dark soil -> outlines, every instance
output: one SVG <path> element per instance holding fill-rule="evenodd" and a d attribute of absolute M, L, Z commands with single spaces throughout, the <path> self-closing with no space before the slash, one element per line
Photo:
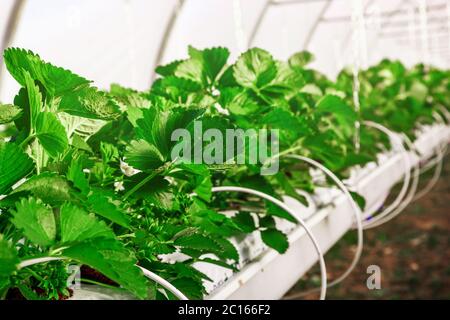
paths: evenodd
<path fill-rule="evenodd" d="M 450 196 L 450 164 L 448 156 L 444 161 L 444 168 L 440 179 L 436 186 L 424 197 L 411 204 L 396 218 L 377 228 L 365 231 L 364 239 L 365 243 L 362 258 L 357 267 L 344 282 L 328 290 L 327 299 L 450 299 L 450 208 L 449 204 Z M 327 263 L 328 279 L 334 279 L 344 271 L 353 257 L 355 239 L 355 235 L 352 231 L 343 238 L 325 257 Z M 318 286 L 320 282 L 318 269 L 316 267 L 300 280 L 288 294 L 299 293 Z M 381 270 L 381 289 L 368 290 L 366 283 L 369 275 L 366 268 L 371 265 L 378 265 Z M 300 299 L 317 299 L 318 294 L 314 293 Z M 430 173 L 421 178 L 422 186 L 429 179 Z"/>
<path fill-rule="evenodd" d="M 85 265 L 81 266 L 81 272 L 82 278 L 83 278 L 91 280 L 112 286 L 119 286 L 118 284 L 101 273 L 89 267 L 89 266 Z"/>

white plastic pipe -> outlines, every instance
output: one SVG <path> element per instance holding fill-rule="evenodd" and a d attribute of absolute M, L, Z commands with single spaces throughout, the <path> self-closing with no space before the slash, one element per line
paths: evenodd
<path fill-rule="evenodd" d="M 344 194 L 347 198 L 352 208 L 355 220 L 357 227 L 357 235 L 358 239 L 357 244 L 357 248 L 353 259 L 350 265 L 344 273 L 336 279 L 329 283 L 327 287 L 331 287 L 343 281 L 354 269 L 359 261 L 362 253 L 363 247 L 363 232 L 362 219 L 363 219 L 361 210 L 351 195 L 348 189 L 344 184 L 334 173 L 324 166 L 318 162 L 310 158 L 293 154 L 291 154 L 286 156 L 288 157 L 303 161 L 316 168 L 320 170 L 334 181 L 334 182 Z M 303 296 L 312 292 L 316 291 L 315 289 L 304 292 L 288 296 L 286 299 L 294 299 Z"/>
<path fill-rule="evenodd" d="M 419 164 L 418 160 L 417 163 L 413 165 L 413 179 L 410 190 L 404 200 L 400 203 L 398 207 L 389 214 L 383 217 L 369 221 L 365 228 L 370 229 L 381 225 L 391 220 L 403 211 L 412 201 L 416 192 L 419 180 L 420 173 Z M 402 136 L 404 140 L 410 150 L 414 150 L 415 148 L 413 144 L 409 138 L 405 135 Z"/>
<path fill-rule="evenodd" d="M 370 121 L 364 121 L 363 124 L 369 127 L 374 128 L 386 134 L 394 144 L 396 144 L 401 151 L 405 166 L 405 172 L 402 187 L 398 195 L 394 201 L 386 208 L 382 212 L 371 219 L 363 222 L 363 227 L 365 228 L 386 216 L 392 213 L 402 202 L 405 197 L 408 190 L 410 179 L 411 181 L 411 162 L 408 153 L 403 145 L 400 137 L 392 131 L 380 124 Z M 365 216 L 364 218 L 369 218 Z"/>
<path fill-rule="evenodd" d="M 428 182 L 425 187 L 416 194 L 412 201 L 416 201 L 426 195 L 436 184 L 440 177 L 441 171 L 442 173 L 444 155 L 446 154 L 448 148 L 446 143 L 442 148 L 439 146 L 436 147 L 436 157 L 428 162 L 420 172 L 420 175 L 434 166 L 436 166 L 432 178 Z M 445 121 L 441 114 L 434 112 L 434 118 L 443 125 L 447 125 Z M 449 122 L 450 119 L 448 117 L 450 116 L 444 107 L 442 111 Z"/>
<path fill-rule="evenodd" d="M 311 240 L 318 255 L 320 267 L 321 275 L 320 300 L 324 300 L 326 296 L 327 284 L 327 280 L 326 267 L 322 251 L 316 239 L 310 229 L 300 216 L 294 211 L 281 201 L 269 195 L 259 191 L 253 189 L 241 187 L 231 186 L 222 186 L 220 187 L 213 187 L 211 191 L 215 193 L 222 192 L 240 192 L 254 195 L 262 198 L 266 200 L 270 201 L 278 206 L 287 212 L 296 219 L 299 224 L 304 228 L 308 236 Z"/>

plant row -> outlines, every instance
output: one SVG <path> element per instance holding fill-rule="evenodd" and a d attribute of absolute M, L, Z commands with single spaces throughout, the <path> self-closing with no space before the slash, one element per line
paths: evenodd
<path fill-rule="evenodd" d="M 319 183 L 312 179 L 309 168 L 289 158 L 288 153 L 314 158 L 344 179 L 353 167 L 377 160 L 377 154 L 389 148 L 389 140 L 383 134 L 357 124 L 369 119 L 413 138 L 418 124 L 433 122 L 433 113 L 450 108 L 450 87 L 449 72 L 422 65 L 407 69 L 398 61 L 383 60 L 379 64 L 359 73 L 359 109 L 355 108 L 354 75 L 348 70 L 343 70 L 334 81 L 308 66 L 314 57 L 306 51 L 295 54 L 287 61 L 278 61 L 263 49 L 253 48 L 243 53 L 233 64 L 229 64 L 229 50 L 220 47 L 201 50 L 189 47 L 189 58 L 156 68 L 159 77 L 147 91 L 139 92 L 113 83 L 109 91 L 98 90 L 89 80 L 46 62 L 32 52 L 16 48 L 6 49 L 4 59 L 7 69 L 21 87 L 11 104 L 0 104 L 0 274 L 0 298 L 65 299 L 72 294 L 68 281 L 70 266 L 81 267 L 81 281 L 106 286 L 121 286 L 140 299 L 174 299 L 173 295 L 145 277 L 138 266 L 151 270 L 171 283 L 190 298 L 200 299 L 205 295 L 204 282 L 211 280 L 193 266 L 199 262 L 214 264 L 237 271 L 240 266 L 239 252 L 229 239 L 257 232 L 265 244 L 281 253 L 285 252 L 289 245 L 286 235 L 276 228 L 275 217 L 295 222 L 290 215 L 268 202 L 239 194 L 212 194 L 212 186 L 241 186 L 255 189 L 279 198 L 288 194 L 304 204 L 305 200 L 296 190 L 312 192 Z M 199 163 L 172 157 L 174 149 L 192 152 L 209 150 L 207 141 L 173 141 L 171 134 L 180 128 L 195 135 L 195 123 L 201 123 L 203 129 L 229 130 L 268 129 L 277 131 L 277 152 L 273 153 L 273 141 L 268 136 L 268 161 L 279 160 L 279 171 L 269 175 L 261 174 L 265 163 L 252 163 L 245 157 L 244 163 L 238 163 L 239 152 L 250 153 L 249 147 L 237 152 L 213 154 L 219 163 Z M 44 256 L 63 259 L 32 265 L 24 262 Z M 169 263 L 163 258 L 173 253 L 181 254 L 185 259 Z M 364 209 L 364 198 L 353 192 L 358 204 Z M 217 142 L 227 151 L 226 142 Z M 233 215 L 222 214 L 231 208 Z"/>

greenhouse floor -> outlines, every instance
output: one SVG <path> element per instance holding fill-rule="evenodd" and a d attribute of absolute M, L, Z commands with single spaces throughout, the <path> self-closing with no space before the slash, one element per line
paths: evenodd
<path fill-rule="evenodd" d="M 448 209 L 448 204 L 450 200 L 450 156 L 445 159 L 442 175 L 436 186 L 425 196 L 405 209 L 401 215 L 391 222 L 377 228 L 365 231 L 365 243 L 362 258 L 357 267 L 343 283 L 327 291 L 327 299 L 450 299 L 450 221 Z M 330 280 L 341 274 L 347 266 L 353 255 L 351 243 L 355 243 L 354 233 L 349 233 L 326 255 L 327 269 Z M 288 294 L 299 293 L 319 285 L 318 269 L 314 268 L 307 273 Z M 369 290 L 366 286 L 366 280 L 368 276 L 366 270 L 369 265 L 378 265 L 381 269 L 381 290 Z M 302 298 L 317 299 L 317 293 Z"/>

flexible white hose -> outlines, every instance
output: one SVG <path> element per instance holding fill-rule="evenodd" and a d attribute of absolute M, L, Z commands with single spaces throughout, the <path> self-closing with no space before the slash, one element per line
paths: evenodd
<path fill-rule="evenodd" d="M 143 272 L 145 276 L 154 281 L 169 291 L 177 297 L 178 299 L 183 300 L 190 300 L 184 294 L 169 282 L 163 278 L 145 268 L 138 266 Z"/>
<path fill-rule="evenodd" d="M 148 278 L 154 281 L 169 291 L 181 300 L 188 300 L 188 298 L 180 291 L 166 280 L 152 272 L 147 269 L 140 266 L 136 265 L 138 267 L 142 270 L 144 275 Z M 63 257 L 39 257 L 41 258 L 36 258 L 22 261 L 18 266 L 18 270 L 32 265 L 58 260 L 69 260 L 69 258 Z"/>
<path fill-rule="evenodd" d="M 365 228 L 386 216 L 392 213 L 402 202 L 408 190 L 410 179 L 411 181 L 411 163 L 408 152 L 406 150 L 399 136 L 390 130 L 383 126 L 377 123 L 370 121 L 364 121 L 363 124 L 369 127 L 375 128 L 384 133 L 389 137 L 392 142 L 396 144 L 401 151 L 402 156 L 404 161 L 405 172 L 402 187 L 398 195 L 394 201 L 386 208 L 382 212 L 371 219 L 363 222 L 363 227 Z"/>
<path fill-rule="evenodd" d="M 391 220 L 399 214 L 410 204 L 414 197 L 419 181 L 420 172 L 419 165 L 419 161 L 413 165 L 413 171 L 414 171 L 412 184 L 410 189 L 407 195 L 397 208 L 388 215 L 381 218 L 371 220 L 365 227 L 366 229 L 370 229 L 381 225 Z M 415 147 L 407 135 L 402 135 L 404 140 L 410 150 L 414 150 Z"/>
<path fill-rule="evenodd" d="M 320 170 L 334 181 L 335 183 L 344 194 L 347 198 L 352 208 L 354 214 L 355 222 L 357 226 L 357 235 L 358 239 L 357 244 L 357 248 L 353 259 L 350 265 L 344 273 L 336 279 L 329 283 L 327 287 L 331 287 L 341 282 L 353 271 L 360 259 L 363 249 L 363 232 L 362 219 L 363 219 L 361 210 L 351 195 L 348 189 L 344 184 L 334 173 L 324 166 L 318 162 L 310 158 L 298 155 L 291 154 L 286 156 L 288 157 L 303 161 L 311 165 Z M 285 299 L 295 299 L 300 297 L 311 293 L 317 291 L 317 289 L 313 289 L 305 292 L 302 292 L 285 297 Z"/>
<path fill-rule="evenodd" d="M 439 179 L 442 171 L 443 166 L 443 162 L 444 156 L 447 152 L 448 146 L 446 142 L 442 148 L 438 145 L 436 148 L 436 157 L 428 162 L 420 173 L 423 173 L 431 168 L 436 165 L 436 167 L 432 177 L 428 182 L 426 186 L 416 194 L 412 201 L 416 201 L 424 196 L 435 186 Z M 437 112 L 434 112 L 433 117 L 439 122 L 446 127 L 446 123 L 442 115 Z M 443 112 L 447 118 L 449 115 L 446 109 L 444 107 Z"/>
<path fill-rule="evenodd" d="M 241 187 L 231 186 L 222 186 L 220 187 L 213 187 L 211 191 L 216 193 L 221 192 L 240 192 L 254 195 L 262 198 L 266 200 L 270 201 L 278 206 L 287 212 L 296 219 L 299 224 L 303 227 L 308 236 L 311 240 L 318 255 L 321 273 L 321 280 L 320 299 L 324 300 L 326 296 L 327 284 L 327 280 L 326 267 L 322 251 L 316 239 L 310 229 L 300 216 L 294 211 L 281 201 L 269 195 L 259 191 L 253 189 Z"/>

